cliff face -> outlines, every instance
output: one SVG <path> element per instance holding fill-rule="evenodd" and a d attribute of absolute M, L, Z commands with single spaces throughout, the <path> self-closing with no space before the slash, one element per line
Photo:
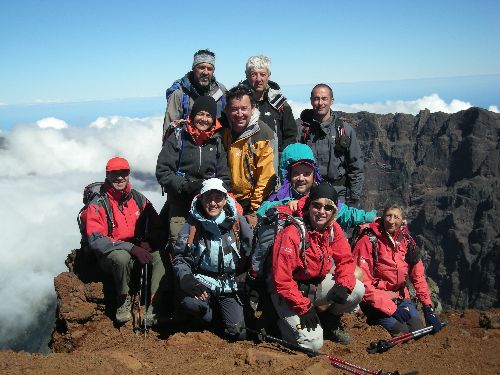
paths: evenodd
<path fill-rule="evenodd" d="M 486 308 L 499 305 L 500 289 L 500 241 L 498 228 L 499 208 L 499 153 L 500 115 L 478 108 L 471 109 L 453 114 L 421 112 L 416 116 L 401 114 L 377 115 L 364 112 L 355 114 L 341 114 L 354 126 L 365 154 L 365 193 L 361 207 L 382 209 L 389 201 L 400 201 L 406 206 L 410 229 L 417 242 L 425 250 L 428 275 L 435 280 L 440 288 L 440 296 L 445 306 L 457 308 Z"/>

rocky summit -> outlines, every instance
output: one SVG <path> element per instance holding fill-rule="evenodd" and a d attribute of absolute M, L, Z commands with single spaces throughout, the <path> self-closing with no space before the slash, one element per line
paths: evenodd
<path fill-rule="evenodd" d="M 432 288 L 439 296 L 445 311 L 440 315 L 449 325 L 436 335 L 427 336 L 414 343 L 399 345 L 386 354 L 368 355 L 365 349 L 371 341 L 388 337 L 383 328 L 367 326 L 362 315 L 347 314 L 345 323 L 353 341 L 348 347 L 341 347 L 327 341 L 323 350 L 333 355 L 370 368 L 398 369 L 404 372 L 434 373 L 495 374 L 499 372 L 498 348 L 500 344 L 499 326 L 500 242 L 498 229 L 499 203 L 499 151 L 500 115 L 477 107 L 453 114 L 421 112 L 416 116 L 403 114 L 376 115 L 364 112 L 353 114 L 340 113 L 355 128 L 365 154 L 365 189 L 360 208 L 380 210 L 391 201 L 402 203 L 407 207 L 407 218 L 414 238 L 423 251 L 428 276 L 434 281 Z M 209 332 L 177 325 L 172 321 L 143 338 L 133 334 L 133 322 L 120 327 L 113 324 L 114 298 L 110 280 L 105 283 L 92 258 L 80 251 L 72 251 L 67 260 L 68 271 L 54 278 L 58 301 L 56 326 L 52 335 L 51 349 L 55 352 L 45 357 L 20 353 L 0 352 L 0 372 L 18 374 L 33 371 L 40 374 L 87 373 L 196 373 L 219 372 L 239 374 L 261 372 L 281 374 L 289 373 L 320 374 L 332 373 L 332 367 L 324 357 L 308 358 L 268 343 L 256 344 L 252 342 L 229 343 Z M 457 309 L 489 309 L 484 312 Z"/>

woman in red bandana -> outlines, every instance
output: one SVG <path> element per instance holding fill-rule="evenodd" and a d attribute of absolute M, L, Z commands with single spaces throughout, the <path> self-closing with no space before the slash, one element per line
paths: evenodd
<path fill-rule="evenodd" d="M 156 172 L 156 177 L 162 188 L 167 194 L 167 201 L 162 211 L 162 218 L 167 217 L 170 232 L 169 236 L 171 245 L 176 242 L 177 235 L 186 219 L 193 197 L 199 193 L 203 181 L 210 178 L 220 178 L 229 188 L 230 180 L 227 164 L 226 152 L 222 144 L 221 137 L 222 126 L 216 118 L 217 104 L 211 96 L 200 96 L 194 103 L 190 114 L 187 120 L 179 120 L 172 123 L 170 133 L 167 138 L 158 157 Z"/>

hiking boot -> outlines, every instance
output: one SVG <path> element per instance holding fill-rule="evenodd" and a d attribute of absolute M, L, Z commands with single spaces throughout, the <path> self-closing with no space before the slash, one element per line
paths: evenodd
<path fill-rule="evenodd" d="M 147 324 L 148 327 L 156 326 L 158 323 L 158 321 L 157 314 L 156 314 L 154 306 L 151 304 L 150 304 L 146 312 L 145 317 Z"/>
<path fill-rule="evenodd" d="M 344 345 L 348 345 L 350 342 L 350 337 L 348 333 L 341 327 L 338 327 L 340 328 L 330 330 L 329 335 L 328 335 L 330 340 L 337 343 Z"/>
<path fill-rule="evenodd" d="M 120 296 L 119 295 L 118 302 L 119 307 L 117 308 L 115 317 L 117 322 L 120 323 L 125 323 L 130 320 L 132 319 L 132 314 L 131 312 L 132 304 L 130 295 L 126 294 L 128 295 Z"/>
<path fill-rule="evenodd" d="M 349 334 L 345 331 L 344 326 L 341 319 L 341 316 L 331 314 L 330 312 L 326 312 L 322 317 L 322 323 L 325 335 L 325 337 L 331 341 L 344 345 L 348 345 L 350 342 L 350 338 Z"/>

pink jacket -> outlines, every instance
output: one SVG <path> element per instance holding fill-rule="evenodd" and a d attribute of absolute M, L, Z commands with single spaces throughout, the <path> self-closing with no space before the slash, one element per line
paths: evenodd
<path fill-rule="evenodd" d="M 370 224 L 370 228 L 378 239 L 378 260 L 374 264 L 374 257 L 372 253 L 372 244 L 369 238 L 368 234 L 364 234 L 356 244 L 354 248 L 354 256 L 358 265 L 364 272 L 365 293 L 362 301 L 390 316 L 396 311 L 397 307 L 393 299 L 398 298 L 409 298 L 409 292 L 405 285 L 408 274 L 415 288 L 417 297 L 422 304 L 431 306 L 430 291 L 426 281 L 423 263 L 420 259 L 412 268 L 405 260 L 409 242 L 411 238 L 404 227 L 391 236 L 384 230 L 382 221 L 380 219 Z"/>

